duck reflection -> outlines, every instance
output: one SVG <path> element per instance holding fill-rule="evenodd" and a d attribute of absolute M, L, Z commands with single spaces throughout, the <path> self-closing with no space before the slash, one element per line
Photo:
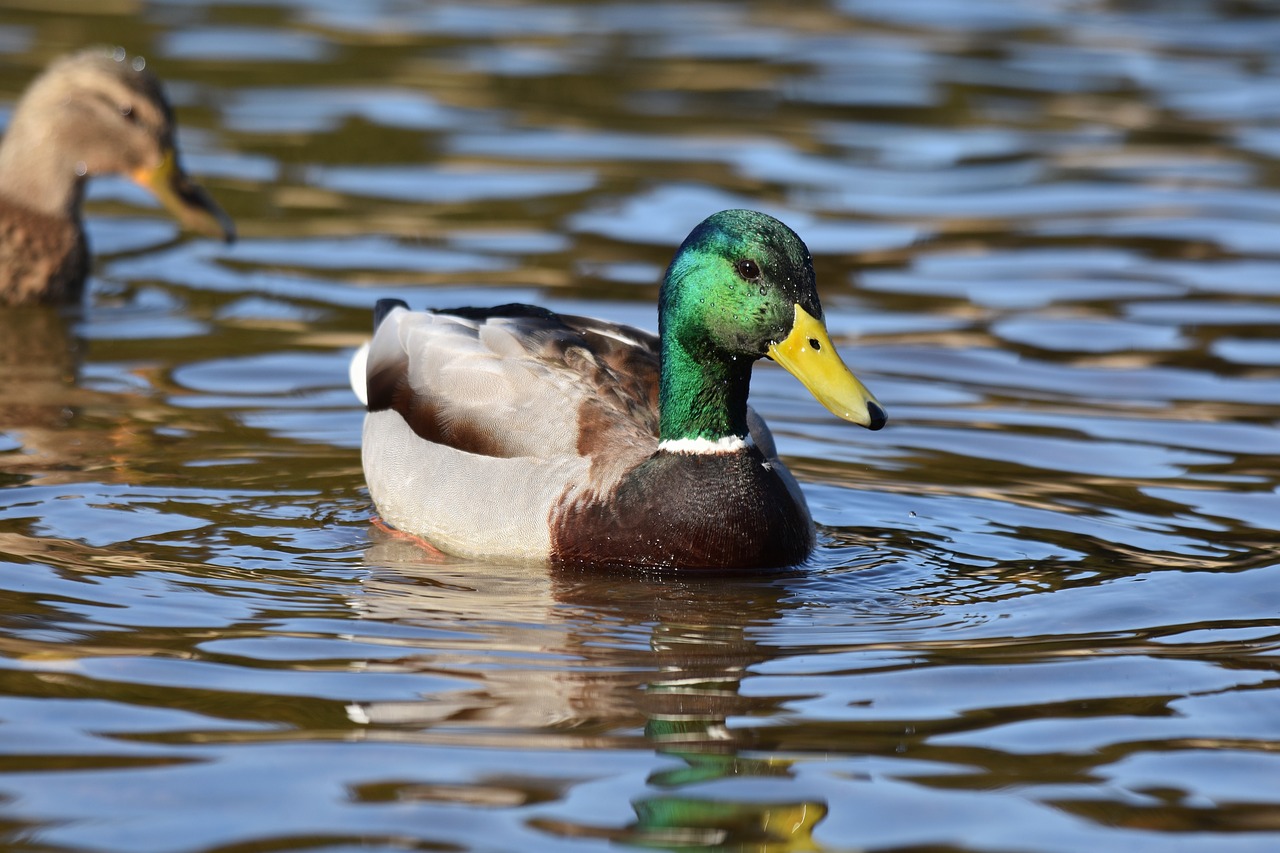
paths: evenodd
<path fill-rule="evenodd" d="M 779 698 L 742 696 L 739 687 L 750 669 L 770 659 L 772 652 L 753 639 L 749 627 L 773 623 L 785 610 L 786 586 L 768 581 L 713 580 L 613 574 L 598 576 L 528 567 L 505 567 L 424 556 L 422 549 L 397 537 L 374 533 L 378 538 L 365 556 L 372 571 L 355 606 L 368 618 L 439 629 L 440 641 L 425 655 L 421 637 L 414 637 L 412 656 L 369 665 L 443 675 L 474 686 L 435 692 L 416 702 L 373 702 L 350 707 L 352 719 L 369 725 L 371 737 L 387 727 L 407 728 L 436 740 L 475 744 L 501 734 L 501 744 L 535 748 L 648 749 L 681 762 L 648 775 L 649 793 L 631 803 L 636 817 L 626 826 L 608 827 L 543 816 L 531 821 L 541 831 L 566 837 L 606 838 L 624 844 L 675 850 L 729 849 L 773 852 L 822 850 L 812 832 L 828 811 L 824 801 L 778 798 L 726 799 L 706 789 L 723 778 L 777 780 L 777 791 L 787 791 L 793 761 L 749 752 L 768 750 L 747 730 L 728 726 L 729 717 L 762 717 L 778 711 Z"/>
<path fill-rule="evenodd" d="M 85 353 L 84 341 L 76 334 L 77 313 L 49 306 L 18 306 L 0 310 L 0 485 L 14 481 L 48 485 L 83 481 L 86 470 L 103 481 L 124 482 L 137 481 L 137 460 L 148 461 L 154 434 L 140 427 L 137 416 L 145 408 L 118 394 L 84 387 L 81 374 Z"/>
<path fill-rule="evenodd" d="M 60 311 L 45 307 L 22 307 L 0 311 L 0 447 L 11 452 L 0 452 L 0 474 L 16 469 L 35 470 L 57 466 L 60 448 L 64 443 L 58 434 L 70 424 L 77 406 L 83 404 L 83 393 L 76 385 L 81 356 L 80 344 L 72 333 L 72 320 Z"/>
<path fill-rule="evenodd" d="M 693 665 L 671 671 L 671 677 L 654 679 L 647 686 L 641 706 L 646 717 L 645 734 L 658 753 L 679 758 L 685 765 L 651 774 L 648 781 L 651 786 L 672 791 L 725 778 L 790 778 L 792 760 L 743 756 L 743 745 L 726 723 L 727 717 L 749 711 L 749 703 L 737 691 L 745 668 L 717 666 L 714 655 L 705 655 L 708 640 L 714 649 L 716 640 L 696 628 L 688 635 L 678 626 L 659 626 L 663 638 L 654 637 L 659 660 L 672 655 Z M 638 819 L 616 840 L 673 850 L 740 849 L 775 852 L 820 850 L 811 833 L 828 810 L 824 802 L 779 800 L 737 802 L 665 792 L 632 803 Z M 691 637 L 702 649 L 686 658 Z M 735 637 L 724 637 L 730 646 L 743 643 L 740 631 Z M 732 629 L 713 631 L 714 635 L 733 634 Z"/>

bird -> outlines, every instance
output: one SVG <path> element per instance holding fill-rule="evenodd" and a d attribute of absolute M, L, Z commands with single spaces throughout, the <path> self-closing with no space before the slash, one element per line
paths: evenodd
<path fill-rule="evenodd" d="M 356 351 L 349 370 L 353 389 L 365 405 L 361 460 L 370 497 L 382 524 L 446 553 L 481 559 L 575 567 L 733 572 L 792 567 L 803 563 L 816 545 L 815 527 L 797 481 L 780 459 L 766 422 L 747 404 L 752 366 L 765 357 L 788 369 L 832 414 L 875 431 L 886 425 L 886 410 L 842 362 L 826 329 L 810 252 L 797 234 L 775 217 L 738 208 L 714 213 L 695 227 L 677 250 L 659 287 L 657 336 L 642 329 L 521 304 L 412 312 L 403 300 L 378 300 L 372 338 Z"/>
<path fill-rule="evenodd" d="M 90 262 L 81 209 L 86 182 L 97 175 L 122 174 L 146 188 L 188 229 L 233 241 L 236 233 L 232 221 L 207 192 L 185 173 L 176 148 L 174 114 L 157 77 L 148 71 L 139 56 L 130 60 L 124 51 L 93 48 L 56 59 L 27 88 L 14 107 L 0 146 L 0 305 L 75 302 L 81 298 Z"/>

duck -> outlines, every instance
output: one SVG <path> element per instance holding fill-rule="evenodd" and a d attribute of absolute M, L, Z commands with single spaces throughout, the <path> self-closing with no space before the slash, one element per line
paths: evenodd
<path fill-rule="evenodd" d="M 15 105 L 0 146 L 0 305 L 75 302 L 81 298 L 90 263 L 81 210 L 86 182 L 97 175 L 123 174 L 150 191 L 185 228 L 232 242 L 236 235 L 232 221 L 207 192 L 186 174 L 176 148 L 174 114 L 160 83 L 138 56 L 130 60 L 124 51 L 93 48 L 56 59 L 28 87 Z"/>
<path fill-rule="evenodd" d="M 833 415 L 875 431 L 886 425 L 886 410 L 842 361 L 827 332 L 810 252 L 797 234 L 776 218 L 757 211 L 738 209 L 717 212 L 698 224 L 678 248 L 660 284 L 657 333 L 526 304 L 412 311 L 403 300 L 378 300 L 372 338 L 356 351 L 350 369 L 352 387 L 365 406 L 361 455 L 368 490 L 381 524 L 448 554 L 493 561 L 531 562 L 573 567 L 732 572 L 793 567 L 803 563 L 815 547 L 815 528 L 799 484 L 780 458 L 769 427 L 747 402 L 753 364 L 766 357 L 792 373 Z"/>

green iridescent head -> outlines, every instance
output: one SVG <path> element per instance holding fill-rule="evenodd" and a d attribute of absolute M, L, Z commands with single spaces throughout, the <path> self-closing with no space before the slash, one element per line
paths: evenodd
<path fill-rule="evenodd" d="M 659 315 L 662 334 L 673 334 L 688 348 L 699 351 L 707 347 L 754 359 L 764 356 L 770 343 L 783 339 L 791 329 L 795 305 L 800 304 L 813 318 L 822 319 L 810 252 L 797 234 L 777 219 L 756 211 L 737 209 L 716 213 L 699 224 L 683 242 L 668 269 L 660 293 Z"/>
<path fill-rule="evenodd" d="M 746 397 L 752 363 L 762 357 L 772 358 L 798 377 L 818 400 L 840 417 L 877 430 L 885 423 L 884 410 L 842 363 L 826 332 L 810 253 L 800 237 L 780 221 L 760 212 L 738 209 L 722 211 L 704 220 L 686 238 L 666 272 L 659 298 L 659 321 L 663 347 L 661 398 L 662 438 L 717 438 L 732 434 L 745 435 Z"/>

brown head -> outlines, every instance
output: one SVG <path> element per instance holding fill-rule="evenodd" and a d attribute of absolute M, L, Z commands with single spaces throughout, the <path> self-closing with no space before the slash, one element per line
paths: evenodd
<path fill-rule="evenodd" d="M 148 189 L 187 229 L 233 241 L 235 226 L 204 189 L 190 179 L 182 169 L 176 148 L 173 113 L 158 79 L 147 70 L 139 57 L 129 58 L 123 52 L 92 49 L 58 59 L 28 87 L 14 109 L 0 149 L 0 195 L 46 215 L 77 220 L 85 180 L 96 175 L 123 174 Z"/>

